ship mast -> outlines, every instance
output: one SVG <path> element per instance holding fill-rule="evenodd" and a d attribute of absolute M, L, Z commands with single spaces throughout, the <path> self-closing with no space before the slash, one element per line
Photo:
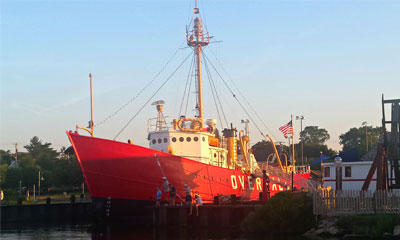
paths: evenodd
<path fill-rule="evenodd" d="M 203 124 L 203 107 L 202 84 L 202 74 L 201 61 L 202 47 L 209 45 L 209 35 L 207 29 L 203 30 L 202 21 L 199 14 L 199 10 L 197 6 L 197 0 L 195 2 L 195 7 L 193 11 L 194 16 L 193 29 L 187 29 L 187 45 L 193 48 L 196 56 L 196 67 L 195 72 L 197 80 L 196 88 L 197 92 L 197 100 L 196 104 L 197 114 L 197 119 Z"/>

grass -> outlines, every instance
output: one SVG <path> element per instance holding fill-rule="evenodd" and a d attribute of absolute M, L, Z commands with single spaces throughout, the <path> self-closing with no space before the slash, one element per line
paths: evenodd
<path fill-rule="evenodd" d="M 46 204 L 46 200 L 49 196 L 51 198 L 51 202 L 55 202 L 59 203 L 66 202 L 70 202 L 71 195 L 75 195 L 76 201 L 79 201 L 81 192 L 72 192 L 68 194 L 61 194 L 57 193 L 53 194 L 41 194 L 39 199 L 38 200 L 37 204 Z M 16 205 L 18 204 L 18 200 L 19 194 L 16 192 L 12 193 L 8 192 L 9 193 L 5 193 L 5 197 L 3 201 L 1 201 L 2 206 L 3 205 Z M 25 194 L 21 195 L 22 199 L 22 204 L 35 204 L 34 197 L 33 195 L 30 195 L 28 200 Z M 90 196 L 87 194 L 84 195 L 86 199 Z M 35 197 L 38 198 L 38 196 Z"/>
<path fill-rule="evenodd" d="M 344 230 L 345 233 L 349 233 L 369 236 L 374 237 L 382 237 L 386 233 L 393 233 L 394 227 L 400 224 L 400 215 L 396 214 L 369 214 L 367 215 L 363 215 L 343 216 L 338 219 L 337 226 Z"/>

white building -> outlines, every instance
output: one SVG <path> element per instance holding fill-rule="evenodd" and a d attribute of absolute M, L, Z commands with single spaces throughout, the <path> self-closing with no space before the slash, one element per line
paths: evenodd
<path fill-rule="evenodd" d="M 361 159 L 361 161 L 349 162 L 342 162 L 341 166 L 342 182 L 342 190 L 361 190 L 373 162 L 372 159 L 374 159 L 376 155 L 376 148 L 374 148 L 364 156 Z M 336 189 L 336 166 L 335 162 L 328 162 L 322 163 L 322 167 L 323 181 L 324 187 L 331 187 L 331 189 Z M 368 190 L 376 191 L 376 170 L 372 179 L 368 189 Z M 389 176 L 391 176 L 390 171 L 391 171 L 390 164 L 388 162 Z"/>

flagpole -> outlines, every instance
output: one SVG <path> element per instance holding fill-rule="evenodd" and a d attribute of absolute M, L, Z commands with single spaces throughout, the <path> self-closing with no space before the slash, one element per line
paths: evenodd
<path fill-rule="evenodd" d="M 288 139 L 289 156 L 289 160 L 290 159 L 291 151 L 290 144 L 291 146 L 290 140 L 290 136 Z M 289 173 L 290 168 L 288 164 L 286 164 L 286 171 Z"/>
<path fill-rule="evenodd" d="M 293 131 L 292 136 L 292 156 L 293 172 L 295 169 L 295 156 L 294 141 L 294 128 L 293 119 L 293 115 L 291 115 L 291 119 L 292 131 Z"/>

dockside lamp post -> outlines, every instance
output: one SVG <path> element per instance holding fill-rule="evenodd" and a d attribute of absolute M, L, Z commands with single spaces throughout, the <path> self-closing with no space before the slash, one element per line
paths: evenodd
<path fill-rule="evenodd" d="M 20 181 L 19 179 L 19 195 L 18 202 L 19 200 L 20 199 L 21 199 L 22 183 L 21 179 Z"/>
<path fill-rule="evenodd" d="M 362 123 L 362 126 L 365 126 L 365 130 L 366 144 L 366 151 L 368 154 L 368 138 L 367 125 L 367 121 L 366 121 Z"/>
<path fill-rule="evenodd" d="M 40 171 L 39 169 L 39 173 L 38 186 L 38 203 L 40 199 L 40 189 L 41 181 L 45 180 L 43 179 L 45 178 L 41 177 Z"/>
<path fill-rule="evenodd" d="M 336 192 L 342 190 L 342 158 L 338 156 L 339 157 L 335 157 L 336 172 Z"/>

